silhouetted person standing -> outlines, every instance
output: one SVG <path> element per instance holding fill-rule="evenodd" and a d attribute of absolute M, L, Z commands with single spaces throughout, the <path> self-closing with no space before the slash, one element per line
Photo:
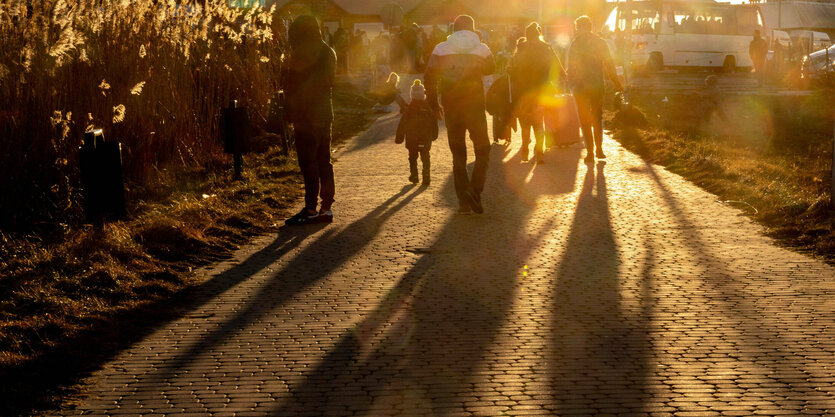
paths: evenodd
<path fill-rule="evenodd" d="M 587 16 L 582 16 L 575 20 L 576 35 L 569 48 L 567 75 L 577 105 L 580 122 L 587 149 L 585 161 L 593 164 L 596 150 L 598 160 L 605 158 L 602 147 L 602 122 L 603 102 L 605 90 L 605 78 L 609 78 L 617 90 L 622 90 L 608 46 L 605 41 L 592 32 L 592 20 Z"/>
<path fill-rule="evenodd" d="M 325 44 L 320 33 L 318 24 L 314 16 L 304 15 L 295 19 L 289 27 L 289 40 L 291 51 L 285 81 L 288 121 L 294 124 L 296 148 L 305 186 L 305 208 L 284 222 L 289 225 L 296 225 L 320 222 L 330 223 L 333 218 L 331 206 L 334 201 L 334 174 L 330 158 L 331 126 L 333 121 L 332 92 L 335 77 L 336 59 L 334 51 Z M 321 208 L 317 211 L 317 198 L 321 196 Z"/>
<path fill-rule="evenodd" d="M 485 109 L 484 87 L 482 77 L 494 73 L 494 63 L 492 53 L 475 32 L 475 24 L 472 16 L 462 15 L 456 18 L 454 24 L 454 33 L 445 41 L 436 46 L 429 60 L 425 76 L 427 96 L 430 104 L 439 115 L 444 115 L 447 129 L 449 146 L 453 157 L 453 171 L 454 183 L 459 202 L 459 213 L 465 214 L 471 212 L 482 213 L 481 195 L 485 182 L 490 150 Z M 468 131 L 473 144 L 475 160 L 471 178 L 467 171 L 467 154 L 466 135 Z"/>
<path fill-rule="evenodd" d="M 760 30 L 754 30 L 753 40 L 749 43 L 749 55 L 752 61 L 759 87 L 763 86 L 764 78 L 764 70 L 766 62 L 768 50 L 768 44 L 766 40 L 762 38 Z"/>
<path fill-rule="evenodd" d="M 348 32 L 340 25 L 334 33 L 332 37 L 332 44 L 338 58 L 338 67 L 340 74 L 344 74 L 348 72 L 348 57 L 351 40 Z"/>
<path fill-rule="evenodd" d="M 544 143 L 545 130 L 544 123 L 545 112 L 541 99 L 548 95 L 553 96 L 556 90 L 551 83 L 552 76 L 561 76 L 564 71 L 558 58 L 549 44 L 542 40 L 540 27 L 535 21 L 526 27 L 525 37 L 518 44 L 510 65 L 510 73 L 515 111 L 520 121 L 522 132 L 522 160 L 527 162 L 529 155 L 530 134 L 532 129 L 535 137 L 534 154 L 538 164 L 543 163 Z"/>

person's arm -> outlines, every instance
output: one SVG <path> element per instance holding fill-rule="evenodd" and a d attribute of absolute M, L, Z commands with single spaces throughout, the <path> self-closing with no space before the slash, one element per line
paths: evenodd
<path fill-rule="evenodd" d="M 569 47 L 567 54 L 566 73 L 566 82 L 570 89 L 576 88 L 576 82 L 578 75 L 578 61 L 576 57 L 575 45 L 573 42 Z"/>
<path fill-rule="evenodd" d="M 403 117 L 402 115 L 398 124 L 396 132 L 395 141 L 396 144 L 402 144 L 405 138 L 405 121 L 408 116 L 404 114 Z"/>
<path fill-rule="evenodd" d="M 561 84 L 566 81 L 567 75 L 566 70 L 556 53 L 553 49 L 549 47 L 550 55 L 549 59 L 550 77 L 555 86 L 561 90 L 562 90 Z"/>
<path fill-rule="evenodd" d="M 621 83 L 619 78 L 608 46 L 605 41 L 600 40 L 601 48 L 601 54 L 603 58 L 603 68 L 604 72 L 609 80 L 614 84 L 617 91 L 623 91 L 624 89 Z"/>
<path fill-rule="evenodd" d="M 495 73 L 495 61 L 494 57 L 488 46 L 482 43 L 483 48 L 486 49 L 486 56 L 482 59 L 484 59 L 482 71 L 483 71 L 483 75 L 491 75 Z"/>
<path fill-rule="evenodd" d="M 437 91 L 440 73 L 439 62 L 439 58 L 434 50 L 429 59 L 424 76 L 425 89 L 427 102 L 437 114 L 440 110 L 440 105 L 438 99 L 438 93 Z"/>

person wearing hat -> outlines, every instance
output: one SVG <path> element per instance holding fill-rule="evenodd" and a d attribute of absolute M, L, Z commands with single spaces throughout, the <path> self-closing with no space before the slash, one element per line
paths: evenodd
<path fill-rule="evenodd" d="M 417 160 L 419 155 L 422 162 L 422 184 L 427 187 L 430 183 L 430 151 L 432 142 L 438 138 L 438 121 L 434 111 L 426 100 L 425 89 L 420 80 L 415 80 L 410 90 L 410 101 L 404 110 L 397 128 L 395 143 L 404 143 L 409 153 L 410 176 L 409 181 L 415 184 L 419 181 L 417 166 Z"/>
<path fill-rule="evenodd" d="M 471 16 L 461 15 L 456 18 L 453 25 L 454 33 L 435 47 L 427 65 L 425 76 L 427 99 L 439 117 L 444 117 L 447 129 L 449 146 L 452 154 L 454 184 L 459 203 L 459 213 L 466 214 L 472 212 L 483 213 L 481 194 L 485 183 L 491 147 L 487 127 L 483 77 L 492 74 L 495 68 L 493 56 L 488 46 L 481 42 L 479 36 L 475 31 L 475 22 Z M 473 144 L 475 160 L 471 178 L 467 173 L 467 131 Z"/>

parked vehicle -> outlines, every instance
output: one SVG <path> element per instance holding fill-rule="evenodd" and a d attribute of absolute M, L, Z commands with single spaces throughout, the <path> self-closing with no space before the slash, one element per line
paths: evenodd
<path fill-rule="evenodd" d="M 827 48 L 832 44 L 827 33 L 804 30 L 792 30 L 790 34 L 794 47 L 798 52 L 804 56 L 816 51 Z"/>
<path fill-rule="evenodd" d="M 740 67 L 753 67 L 747 50 L 755 29 L 763 31 L 763 20 L 758 8 L 749 4 L 730 4 L 707 1 L 678 0 L 674 1 L 632 1 L 631 11 L 632 19 L 631 66 L 657 71 L 667 67 L 678 67 L 725 68 L 728 72 Z M 625 38 L 628 17 L 625 5 L 617 5 L 611 13 L 602 30 L 604 36 L 610 39 L 615 56 L 622 57 L 626 43 Z"/>
<path fill-rule="evenodd" d="M 801 79 L 805 87 L 813 86 L 816 83 L 828 79 L 832 82 L 835 77 L 835 45 L 816 51 L 804 57 L 801 66 Z"/>

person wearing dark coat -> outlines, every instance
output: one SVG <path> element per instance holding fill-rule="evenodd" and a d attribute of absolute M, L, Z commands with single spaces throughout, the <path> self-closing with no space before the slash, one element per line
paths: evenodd
<path fill-rule="evenodd" d="M 592 32 L 592 20 L 587 16 L 581 16 L 575 20 L 576 35 L 570 45 L 568 53 L 567 78 L 572 90 L 577 107 L 581 128 L 587 149 L 585 163 L 593 163 L 596 155 L 598 159 L 606 159 L 602 146 L 603 133 L 602 128 L 603 104 L 605 89 L 605 79 L 609 79 L 618 91 L 624 91 L 617 75 L 612 57 L 608 46 L 604 40 Z"/>
<path fill-rule="evenodd" d="M 397 128 L 395 143 L 404 143 L 409 152 L 410 177 L 409 181 L 416 184 L 418 180 L 417 160 L 419 155 L 422 162 L 422 184 L 427 187 L 430 183 L 430 150 L 433 141 L 437 139 L 439 131 L 437 118 L 435 112 L 426 100 L 425 89 L 419 80 L 415 80 L 410 92 L 410 102 L 405 108 Z"/>
<path fill-rule="evenodd" d="M 338 69 L 341 75 L 348 72 L 348 56 L 351 44 L 350 33 L 340 25 L 332 36 L 332 45 L 338 57 Z"/>
<path fill-rule="evenodd" d="M 515 131 L 517 126 L 516 119 L 513 113 L 510 84 L 508 75 L 503 75 L 495 80 L 488 90 L 486 97 L 486 111 L 493 116 L 493 132 L 494 142 L 497 143 L 501 140 L 505 141 L 509 144 L 511 137 L 511 130 Z"/>
<path fill-rule="evenodd" d="M 545 128 L 544 124 L 545 112 L 542 103 L 542 98 L 546 96 L 553 96 L 556 91 L 551 80 L 557 76 L 561 76 L 564 72 L 562 65 L 551 46 L 542 39 L 539 23 L 533 22 L 526 27 L 525 36 L 518 42 L 514 56 L 511 60 L 509 73 L 511 78 L 515 111 L 519 119 L 522 131 L 522 143 L 521 152 L 523 161 L 528 161 L 531 129 L 535 135 L 534 154 L 538 164 L 543 163 Z"/>
<path fill-rule="evenodd" d="M 289 27 L 288 34 L 291 51 L 284 82 L 288 121 L 294 125 L 295 141 L 299 164 L 304 179 L 305 189 L 305 207 L 297 214 L 286 220 L 287 225 L 297 225 L 321 222 L 330 223 L 334 219 L 331 210 L 335 193 L 333 168 L 330 160 L 331 154 L 330 148 L 332 136 L 331 130 L 333 119 L 332 94 L 336 68 L 336 54 L 323 40 L 315 16 L 304 15 L 296 18 Z M 317 198 L 321 198 L 321 208 L 317 211 Z"/>
<path fill-rule="evenodd" d="M 753 40 L 749 44 L 749 56 L 752 61 L 758 83 L 758 86 L 762 87 L 764 80 L 764 72 L 768 51 L 768 42 L 762 38 L 760 30 L 754 30 Z"/>

